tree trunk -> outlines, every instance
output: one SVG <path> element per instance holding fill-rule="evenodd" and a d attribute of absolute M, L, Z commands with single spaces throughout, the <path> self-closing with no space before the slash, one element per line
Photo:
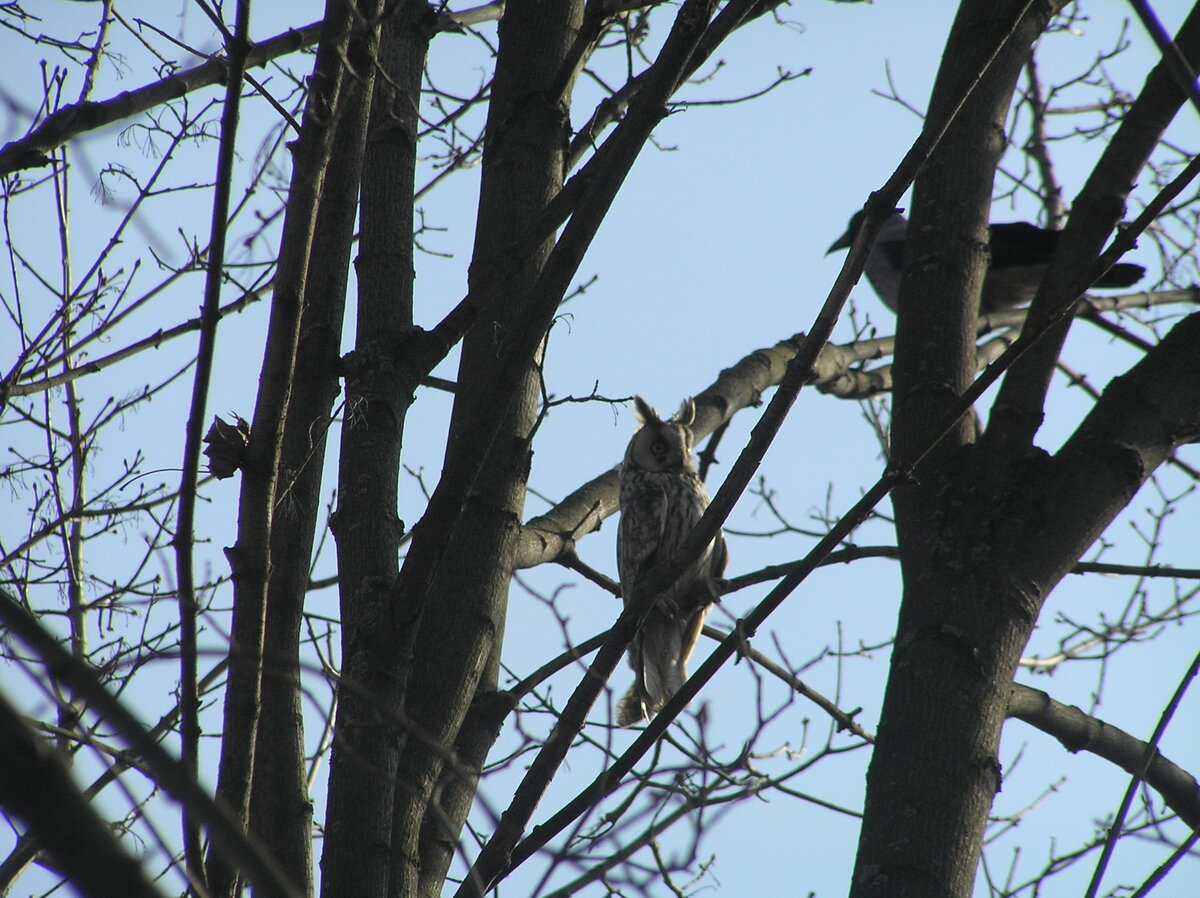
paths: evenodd
<path fill-rule="evenodd" d="M 501 404 L 486 405 L 498 365 L 512 350 L 512 335 L 530 323 L 529 293 L 554 243 L 546 239 L 506 287 L 506 298 L 488 320 L 480 320 L 464 339 L 444 474 L 445 479 L 476 451 L 480 433 L 497 432 L 480 475 L 453 521 L 430 521 L 427 532 L 416 532 L 405 573 L 429 582 L 427 593 L 403 595 L 404 603 L 417 603 L 421 617 L 411 678 L 406 690 L 408 715 L 430 738 L 407 740 L 397 778 L 394 835 L 397 868 L 391 891 L 393 898 L 438 894 L 475 787 L 475 770 L 443 777 L 443 753 L 454 747 L 472 702 L 485 709 L 496 688 L 507 601 L 531 455 L 530 442 L 540 392 L 536 357 L 517 361 L 526 368 L 516 392 Z M 498 59 L 489 110 L 475 245 L 470 273 L 472 290 L 507 270 L 513 239 L 532 224 L 562 187 L 569 124 L 567 100 L 575 72 L 562 69 L 582 21 L 582 1 L 510 5 L 500 23 Z M 417 540 L 437 541 L 440 562 L 424 574 L 407 570 L 420 555 Z M 439 809 L 431 813 L 428 806 L 440 777 Z M 469 746 L 460 746 L 464 758 L 483 761 Z M 489 725 L 469 728 L 485 740 Z"/>
<path fill-rule="evenodd" d="M 867 782 L 868 794 L 851 896 L 970 896 L 987 815 L 1002 778 L 997 753 L 1012 675 L 1046 597 L 1173 449 L 1200 433 L 1199 315 L 1184 320 L 1127 375 L 1114 381 L 1077 432 L 1053 458 L 1032 444 L 1042 413 L 1049 365 L 1056 356 L 1067 325 L 1060 324 L 1008 373 L 987 432 L 975 444 L 971 426 L 961 423 L 916 472 L 916 482 L 894 494 L 905 588 L 881 722 Z M 1047 20 L 1044 9 L 1025 18 L 917 183 L 896 342 L 894 450 L 899 461 L 917 456 L 936 421 L 969 382 L 973 343 L 968 330 L 986 257 L 980 252 L 1004 118 L 1023 56 Z M 1045 325 L 1087 286 L 1080 279 L 1123 213 L 1123 197 L 1183 99 L 1161 65 L 1114 138 L 1084 191 L 1025 325 L 1026 334 Z M 971 51 L 971 33 L 985 34 L 971 19 L 985 4 L 964 4 L 948 45 L 930 114 L 953 76 L 950 62 Z M 1185 53 L 1192 56 L 1198 17 L 1193 15 L 1179 36 Z M 982 154 L 977 134 L 996 135 Z"/>
<path fill-rule="evenodd" d="M 971 893 L 987 815 L 1001 778 L 996 757 L 1013 671 L 1036 615 L 1032 598 L 1013 594 L 1006 567 L 1010 559 L 988 532 L 1006 511 L 992 496 L 1002 494 L 1014 470 L 981 477 L 962 458 L 975 434 L 971 420 L 964 417 L 916 472 L 916 483 L 895 490 L 894 501 L 905 588 L 877 740 L 867 779 L 867 797 L 851 896 L 967 898 Z M 901 461 L 912 458 L 929 442 L 935 424 L 971 383 L 975 366 L 974 326 L 986 261 L 986 233 L 994 172 L 1005 145 L 1004 125 L 1017 77 L 1051 10 L 1039 3 L 1039 11 L 1023 17 L 917 179 L 897 325 L 892 456 Z M 962 90 L 960 73 L 979 70 L 959 61 L 988 55 L 1017 20 L 1025 3 L 968 0 L 961 6 L 949 39 L 928 114 L 937 121 Z M 978 557 L 991 541 L 992 553 Z"/>
<path fill-rule="evenodd" d="M 251 796 L 251 829 L 279 862 L 302 895 L 313 894 L 312 805 L 307 793 L 300 667 L 301 624 L 321 503 L 321 483 L 333 404 L 340 390 L 338 373 L 350 252 L 353 235 L 370 97 L 375 76 L 373 32 L 363 32 L 352 42 L 348 52 L 357 76 L 347 80 L 345 112 L 338 119 L 330 163 L 323 184 L 307 278 L 292 393 L 287 410 L 280 461 L 282 526 L 273 527 L 263 656 L 262 701 Z"/>
<path fill-rule="evenodd" d="M 266 347 L 248 449 L 242 472 L 237 544 L 227 551 L 233 575 L 234 607 L 217 796 L 244 826 L 248 828 L 256 741 L 261 711 L 263 650 L 273 529 L 284 516 L 276 514 L 285 415 L 292 390 L 308 272 L 323 184 L 331 155 L 336 124 L 347 108 L 348 83 L 358 76 L 345 70 L 350 39 L 363 21 L 374 22 L 383 0 L 364 0 L 356 10 L 340 0 L 330 0 L 300 134 L 293 149 L 293 169 L 284 223 Z M 230 898 L 238 892 L 238 871 L 212 850 L 207 861 L 210 892 Z"/>
<path fill-rule="evenodd" d="M 397 517 L 398 481 L 404 422 L 413 396 L 404 388 L 394 355 L 413 323 L 413 206 L 420 83 L 434 18 L 429 6 L 420 0 L 405 0 L 385 19 L 378 60 L 382 76 L 376 79 L 363 167 L 360 252 L 356 264 L 359 285 L 355 347 L 346 364 L 346 397 L 339 476 L 339 506 L 332 525 L 337 542 L 342 624 L 342 665 L 334 746 L 331 759 L 325 848 L 322 859 L 322 895 L 383 896 L 387 891 L 393 862 L 389 851 L 393 813 L 390 789 L 405 736 L 396 716 L 403 711 L 402 685 L 407 669 L 405 621 L 396 626 L 388 610 L 399 571 L 399 547 L 404 525 Z"/>

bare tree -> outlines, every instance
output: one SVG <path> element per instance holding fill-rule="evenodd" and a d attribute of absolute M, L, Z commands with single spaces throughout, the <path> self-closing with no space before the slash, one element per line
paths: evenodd
<path fill-rule="evenodd" d="M 1129 647 L 1192 623 L 1200 574 L 1182 548 L 1160 558 L 1172 516 L 1192 511 L 1196 468 L 1177 450 L 1200 439 L 1200 318 L 1176 310 L 1193 301 L 1196 160 L 1173 131 L 1181 110 L 1199 111 L 1200 13 L 1170 37 L 1141 0 L 1131 4 L 1162 55 L 1135 94 L 1108 75 L 1124 44 L 1098 54 L 1080 75 L 1045 78 L 1038 43 L 1082 30 L 1083 13 L 1064 4 L 962 0 L 916 140 L 869 200 L 851 254 L 808 331 L 704 360 L 694 427 L 705 477 L 770 393 L 696 532 L 627 602 L 573 603 L 569 588 L 619 597 L 619 585 L 583 555 L 617 505 L 617 472 L 570 467 L 570 491 L 532 514 L 542 432 L 576 405 L 607 413 L 621 398 L 563 395 L 551 373 L 558 323 L 591 284 L 581 266 L 639 157 L 678 109 L 749 102 L 801 76 L 785 70 L 746 96 L 696 97 L 719 76 L 728 38 L 791 25 L 777 3 L 757 1 L 490 3 L 459 12 L 413 0 L 329 0 L 320 21 L 252 37 L 249 0 L 229 12 L 197 1 L 204 27 L 131 19 L 108 1 L 90 26 L 40 22 L 15 3 L 3 9 L 10 38 L 51 52 L 38 88 L 4 95 L 18 124 L 0 153 L 8 260 L 2 411 L 12 439 L 3 479 L 14 509 L 1 534 L 5 674 L 0 695 L 0 799 L 14 839 L 0 865 L 0 891 L 66 880 L 86 894 L 484 896 L 513 874 L 530 894 L 689 894 L 709 873 L 723 815 L 762 798 L 861 824 L 850 895 L 971 896 L 1029 894 L 1095 855 L 1088 895 L 1099 893 L 1115 844 L 1154 838 L 1172 855 L 1137 891 L 1148 895 L 1192 849 L 1200 814 L 1194 759 L 1165 757 L 1159 747 L 1200 662 L 1181 658 L 1182 681 L 1151 734 L 1079 709 L 1021 681 L 1023 672 L 1122 663 Z M 1028 875 L 1015 863 L 1000 877 L 996 852 L 1027 812 L 999 813 L 1006 732 L 1026 724 L 1131 776 L 1126 797 L 1100 831 Z M 724 525 L 735 561 L 707 655 L 662 713 L 634 733 L 614 727 L 607 684 L 650 606 Z M 767 450 L 784 445 L 804 387 L 859 404 L 887 459 L 846 509 L 826 498 L 805 525 L 762 473 Z M 819 650 L 757 634 L 819 566 L 896 558 L 904 581 L 895 631 Z M 1029 307 L 979 314 L 992 203 L 1032 194 L 1061 236 Z M 414 275 L 439 238 L 419 203 L 476 170 L 479 188 L 464 296 L 420 312 Z M 894 338 L 851 316 L 852 340 L 830 343 L 874 237 L 911 185 L 913 194 Z M 1030 653 L 1052 592 L 1068 574 L 1138 578 L 1121 614 L 1055 619 L 1056 651 Z M 1155 290 L 1102 298 L 1087 291 L 1139 239 L 1159 251 Z M 1100 392 L 1069 366 L 1068 338 L 1084 326 L 1109 335 L 1121 374 Z M 1148 549 L 1140 564 L 1101 561 L 1113 527 L 1148 483 L 1159 501 L 1137 520 Z M 716 725 L 695 698 L 740 661 L 741 721 Z M 465 40 L 487 61 L 471 91 L 442 81 L 438 51 Z M 827 695 L 810 683 L 874 656 L 875 691 Z M 95 86 L 106 66 L 158 67 L 158 79 L 100 101 Z M 1102 147 L 1071 198 L 1058 167 L 1068 147 L 1090 141 Z M 512 587 L 551 624 L 554 642 L 530 640 L 509 613 Z M 1057 371 L 1091 392 L 1078 422 L 1056 415 Z M 74 197 L 82 185 L 121 211 L 102 235 Z M 859 782 L 866 794 L 831 801 L 804 785 L 817 776 Z M 414 461 L 428 442 L 442 458 L 435 478 Z M 740 613 L 729 609 L 757 584 L 768 590 Z M 1041 432 L 1060 418 L 1065 436 L 1056 447 Z M 1068 109 L 1081 86 L 1102 99 Z M 223 561 L 204 540 L 229 536 Z M 194 319 L 176 300 L 202 297 Z"/>

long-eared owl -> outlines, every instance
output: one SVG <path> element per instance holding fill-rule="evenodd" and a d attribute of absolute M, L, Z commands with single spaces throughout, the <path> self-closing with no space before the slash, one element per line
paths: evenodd
<path fill-rule="evenodd" d="M 692 459 L 694 400 L 685 399 L 676 415 L 665 422 L 643 398 L 635 397 L 635 416 L 642 425 L 628 444 L 620 474 L 620 518 L 617 540 L 618 568 L 624 602 L 629 603 L 639 582 L 654 565 L 671 557 L 695 526 L 711 500 Z M 629 661 L 635 673 L 634 683 L 617 705 L 617 722 L 628 727 L 656 714 L 687 678 L 686 662 L 698 639 L 710 605 L 719 598 L 719 580 L 724 573 L 727 555 L 723 536 L 718 534 L 695 563 L 683 572 L 673 586 L 660 595 L 629 648 Z"/>

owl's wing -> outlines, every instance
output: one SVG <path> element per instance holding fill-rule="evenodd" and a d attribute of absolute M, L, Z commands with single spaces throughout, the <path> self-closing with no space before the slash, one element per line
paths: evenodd
<path fill-rule="evenodd" d="M 646 483 L 622 505 L 617 538 L 618 568 L 623 597 L 628 599 L 635 583 L 661 559 L 660 553 L 667 516 L 667 499 L 664 489 L 652 483 Z"/>
<path fill-rule="evenodd" d="M 713 601 L 719 601 L 720 597 L 719 585 L 715 581 L 721 580 L 724 576 L 728 561 L 728 551 L 723 532 L 719 531 L 714 540 L 709 560 L 708 573 L 707 579 L 711 588 Z"/>

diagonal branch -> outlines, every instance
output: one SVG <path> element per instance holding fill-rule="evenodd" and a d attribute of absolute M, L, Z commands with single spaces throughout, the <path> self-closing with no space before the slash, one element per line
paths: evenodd
<path fill-rule="evenodd" d="M 15 708 L 0 694 L 0 754 L 5 758 L 0 767 L 0 804 L 24 821 L 50 855 L 67 880 L 85 895 L 126 895 L 132 898 L 162 898 L 162 894 L 151 882 L 137 860 L 130 856 L 116 838 L 110 825 L 98 815 L 95 808 L 73 782 L 69 768 L 48 742 L 32 731 Z"/>
<path fill-rule="evenodd" d="M 1172 66 L 1164 59 L 1152 70 L 1140 95 L 1126 113 L 1074 203 L 1072 214 L 1031 307 L 1024 329 L 1038 333 L 1040 345 L 1017 363 L 1001 386 L 990 419 L 993 423 L 982 440 L 987 444 L 1009 447 L 1016 452 L 1031 444 L 1043 419 L 1046 394 L 1072 320 L 1068 312 L 1081 292 L 1075 273 L 1095 258 L 1125 213 L 1126 199 L 1166 129 L 1186 101 Z M 1200 59 L 1200 8 L 1193 8 L 1170 48 L 1192 60 Z M 1121 228 L 1112 244 L 1132 247 L 1132 239 L 1151 219 L 1144 213 L 1137 218 L 1142 227 Z M 1101 257 L 1113 261 L 1111 249 Z"/>
<path fill-rule="evenodd" d="M 0 147 L 0 176 L 24 169 L 49 165 L 52 160 L 45 154 L 80 135 L 127 119 L 160 105 L 206 87 L 227 82 L 230 60 L 219 56 L 200 65 L 166 77 L 132 91 L 125 91 L 105 101 L 87 101 L 66 106 L 47 117 L 24 137 Z M 316 42 L 322 23 L 318 21 L 252 45 L 245 62 L 247 68 L 261 67 L 273 59 L 295 52 Z"/>
<path fill-rule="evenodd" d="M 0 176 L 26 169 L 50 165 L 52 161 L 46 153 L 81 135 L 127 119 L 198 90 L 227 82 L 230 63 L 224 56 L 218 56 L 192 68 L 171 75 L 132 91 L 123 92 L 107 100 L 81 102 L 61 108 L 24 136 L 0 147 Z M 311 46 L 318 41 L 323 23 L 319 20 L 251 45 L 245 64 L 247 68 L 260 68 L 273 60 Z M 491 3 L 458 13 L 448 11 L 438 16 L 437 31 L 450 30 L 501 17 L 504 3 Z"/>
<path fill-rule="evenodd" d="M 618 511 L 618 475 L 614 467 L 587 481 L 546 512 L 524 523 L 514 565 L 519 570 L 567 558 L 573 546 Z M 721 373 L 719 378 L 695 396 L 697 416 L 693 429 L 697 442 L 714 432 L 740 410 L 758 403 L 763 392 L 781 382 L 788 363 L 803 343 L 803 334 L 797 334 L 769 347 L 755 350 Z M 844 344 L 828 344 L 822 349 L 814 365 L 815 376 L 811 384 L 819 390 L 842 398 L 863 398 L 891 390 L 890 366 L 869 370 L 850 367 L 855 364 L 892 354 L 893 337 L 881 337 Z M 1111 297 L 1087 296 L 1075 306 L 1080 315 L 1086 310 L 1109 311 L 1177 303 L 1196 303 L 1198 295 L 1196 288 Z M 1028 309 L 1012 309 L 980 316 L 980 333 L 999 327 L 1011 327 L 1024 321 Z"/>
<path fill-rule="evenodd" d="M 1008 709 L 1008 716 L 1022 721 L 1054 737 L 1071 753 L 1086 751 L 1115 764 L 1130 774 L 1138 775 L 1161 795 L 1165 803 L 1191 828 L 1200 830 L 1200 784 L 1191 774 L 1156 752 L 1148 767 L 1143 766 L 1149 745 L 1130 734 L 1073 706 L 1062 705 L 1040 690 L 1014 683 Z"/>
<path fill-rule="evenodd" d="M 522 569 L 553 561 L 565 555 L 577 540 L 598 528 L 602 520 L 617 512 L 617 471 L 611 469 L 583 485 L 548 512 L 530 520 L 523 527 L 514 567 Z M 803 334 L 798 334 L 779 342 L 775 346 L 754 351 L 723 372 L 715 382 L 696 395 L 697 416 L 692 429 L 698 442 L 732 418 L 735 413 L 759 402 L 762 393 L 782 380 L 788 365 L 803 343 Z"/>
<path fill-rule="evenodd" d="M 20 838 L 9 855 L 0 864 L 0 894 L 7 894 L 16 878 L 35 858 L 43 846 L 31 831 Z M 122 771 L 130 768 L 143 769 L 134 752 L 124 752 L 82 792 L 89 801 L 115 780 Z M 179 718 L 179 707 L 177 702 L 175 707 L 167 711 L 147 732 L 148 737 L 156 742 L 165 736 L 176 724 Z M 228 662 L 223 658 L 211 668 L 200 682 L 201 692 L 207 693 L 227 669 Z"/>

